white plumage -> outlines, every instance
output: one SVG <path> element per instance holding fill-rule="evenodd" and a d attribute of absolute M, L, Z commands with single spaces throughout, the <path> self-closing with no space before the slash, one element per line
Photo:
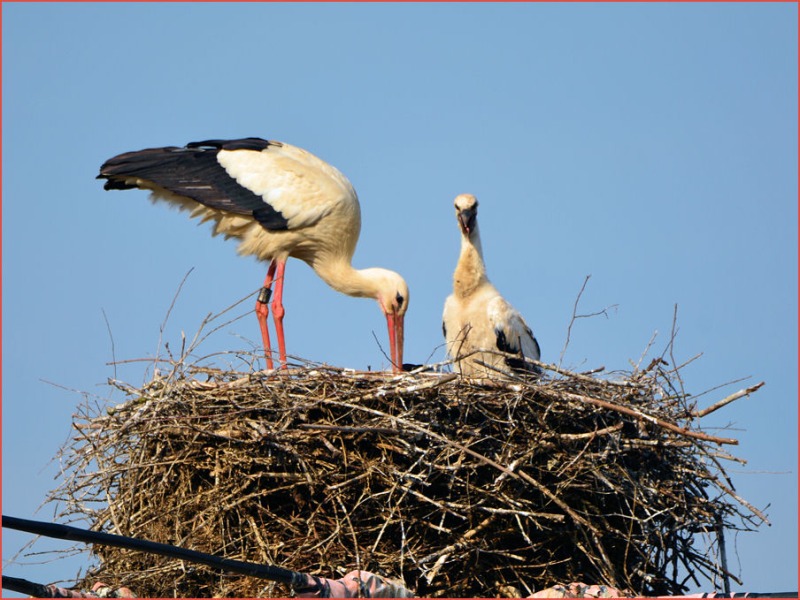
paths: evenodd
<path fill-rule="evenodd" d="M 455 198 L 455 210 L 461 234 L 461 251 L 453 279 L 453 294 L 446 299 L 443 316 L 443 330 L 447 346 L 448 355 L 455 360 L 455 368 L 464 375 L 475 377 L 491 377 L 497 373 L 480 362 L 502 369 L 508 368 L 538 371 L 535 367 L 525 362 L 522 358 L 540 360 L 540 350 L 537 340 L 519 312 L 504 299 L 487 278 L 477 219 L 478 200 L 471 194 L 462 194 Z M 487 351 L 504 352 L 520 355 L 520 360 Z"/>
<path fill-rule="evenodd" d="M 380 268 L 354 269 L 351 264 L 360 231 L 360 207 L 354 187 L 341 172 L 307 151 L 284 143 L 253 138 L 234 140 L 212 140 L 191 143 L 184 147 L 163 147 L 125 153 L 110 159 L 101 167 L 99 179 L 106 179 L 105 189 L 150 189 L 153 200 L 163 200 L 191 212 L 191 216 L 215 222 L 214 233 L 239 239 L 238 252 L 269 262 L 268 272 L 256 308 L 269 369 L 273 366 L 267 323 L 268 303 L 271 296 L 281 364 L 286 365 L 282 300 L 285 264 L 289 256 L 304 260 L 329 285 L 339 292 L 353 296 L 376 298 L 387 320 L 393 369 L 402 369 L 404 316 L 408 306 L 409 292 L 404 279 L 395 272 Z"/>

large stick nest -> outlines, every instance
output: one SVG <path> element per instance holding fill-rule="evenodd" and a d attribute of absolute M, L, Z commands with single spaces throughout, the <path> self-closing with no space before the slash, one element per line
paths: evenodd
<path fill-rule="evenodd" d="M 63 503 L 62 518 L 88 521 L 93 529 L 172 544 L 235 559 L 271 564 L 328 578 L 357 568 L 397 579 L 420 596 L 482 597 L 529 592 L 559 583 L 578 581 L 611 585 L 637 595 L 679 594 L 691 583 L 723 577 L 716 540 L 720 527 L 747 531 L 765 516 L 736 495 L 720 461 L 733 458 L 721 448 L 737 441 L 704 434 L 697 421 L 717 406 L 699 412 L 682 392 L 677 372 L 656 359 L 648 368 L 601 378 L 546 366 L 542 378 L 499 375 L 491 381 L 467 380 L 453 374 L 429 371 L 395 376 L 309 365 L 283 372 L 230 372 L 174 363 L 168 375 L 159 375 L 139 390 L 114 381 L 129 399 L 112 409 L 88 403 L 74 421 L 76 436 L 62 451 L 66 478 L 53 497 Z M 141 596 L 225 597 L 287 596 L 288 588 L 259 579 L 216 573 L 207 568 L 147 554 L 95 546 L 99 563 L 90 578 L 127 586 Z M 760 386 L 732 395 L 739 398 Z"/>

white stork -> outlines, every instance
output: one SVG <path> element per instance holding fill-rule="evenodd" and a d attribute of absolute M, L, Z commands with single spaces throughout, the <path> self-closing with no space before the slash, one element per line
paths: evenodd
<path fill-rule="evenodd" d="M 459 260 L 453 277 L 453 294 L 446 299 L 443 316 L 443 331 L 447 346 L 448 355 L 455 360 L 455 367 L 461 374 L 469 376 L 491 376 L 493 371 L 477 363 L 482 362 L 495 367 L 508 367 L 518 370 L 539 371 L 536 367 L 525 361 L 487 352 L 476 352 L 480 350 L 497 350 L 536 360 L 540 360 L 540 350 L 537 340 L 519 312 L 505 300 L 487 278 L 477 220 L 478 201 L 472 194 L 462 194 L 455 198 L 455 210 L 461 233 L 461 248 Z"/>
<path fill-rule="evenodd" d="M 183 147 L 161 147 L 121 154 L 108 160 L 102 165 L 98 179 L 105 179 L 105 190 L 143 189 L 151 191 L 153 200 L 165 200 L 191 212 L 190 216 L 215 222 L 213 233 L 240 239 L 238 252 L 269 262 L 267 274 L 256 304 L 268 368 L 273 368 L 267 321 L 273 282 L 275 287 L 271 305 L 277 334 L 280 362 L 286 367 L 286 353 L 283 324 L 284 310 L 282 300 L 286 259 L 291 256 L 305 261 L 331 288 L 351 296 L 376 298 L 387 320 L 393 369 L 402 370 L 404 318 L 409 302 L 408 286 L 399 274 L 382 268 L 354 269 L 351 264 L 360 231 L 360 207 L 354 187 L 340 171 L 305 150 L 288 144 L 255 138 L 233 140 L 211 140 L 191 143 Z"/>

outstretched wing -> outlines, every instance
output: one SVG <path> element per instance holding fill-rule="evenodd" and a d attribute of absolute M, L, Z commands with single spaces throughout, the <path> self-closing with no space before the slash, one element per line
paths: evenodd
<path fill-rule="evenodd" d="M 353 203 L 357 212 L 357 199 L 351 184 L 338 170 L 306 151 L 283 143 L 255 138 L 244 138 L 235 140 L 211 140 L 190 143 L 183 147 L 162 147 L 121 154 L 106 161 L 101 168 L 98 179 L 106 179 L 105 189 L 149 189 L 158 197 L 187 199 L 211 208 L 235 214 L 250 215 L 265 228 L 273 231 L 299 228 L 313 225 L 341 202 Z"/>

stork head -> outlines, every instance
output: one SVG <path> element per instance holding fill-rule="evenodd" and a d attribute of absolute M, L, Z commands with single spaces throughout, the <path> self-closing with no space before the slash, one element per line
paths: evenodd
<path fill-rule="evenodd" d="M 477 218 L 478 200 L 473 194 L 461 194 L 455 198 L 454 204 L 459 225 L 463 235 L 468 236 L 472 235 L 477 230 Z"/>
<path fill-rule="evenodd" d="M 376 298 L 387 320 L 392 365 L 395 372 L 402 372 L 403 364 L 404 330 L 404 316 L 407 310 L 409 301 L 409 291 L 405 280 L 398 274 L 389 270 L 376 268 L 368 270 L 372 272 L 376 285 Z"/>

